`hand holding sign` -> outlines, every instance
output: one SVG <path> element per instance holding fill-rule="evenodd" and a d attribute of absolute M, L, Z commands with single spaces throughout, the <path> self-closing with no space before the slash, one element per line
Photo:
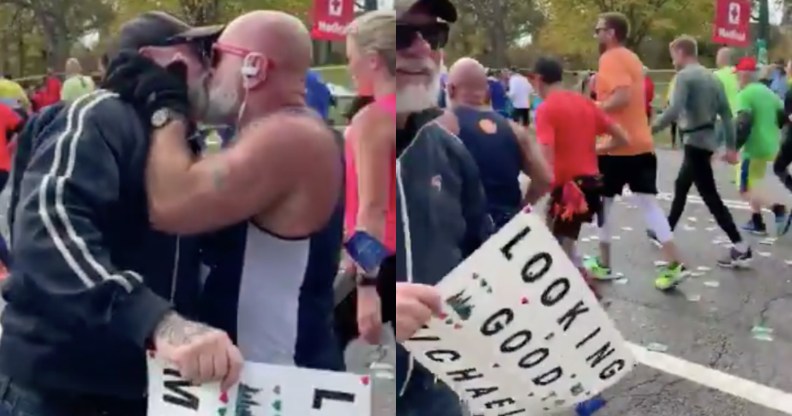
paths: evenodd
<path fill-rule="evenodd" d="M 243 362 L 242 355 L 226 333 L 203 324 L 186 320 L 175 313 L 169 313 L 158 326 L 155 332 L 155 347 L 160 357 L 175 365 L 184 378 L 198 384 L 213 381 L 221 381 L 223 389 L 227 389 L 238 382 Z"/>
<path fill-rule="evenodd" d="M 227 391 L 220 388 L 218 383 L 196 386 L 183 378 L 178 371 L 168 366 L 160 359 L 150 357 L 148 362 L 149 384 L 148 416 L 371 416 L 371 387 L 369 377 L 351 374 L 254 363 L 246 363 L 239 384 Z"/>
<path fill-rule="evenodd" d="M 429 286 L 419 284 L 403 283 L 396 283 L 396 337 L 399 342 L 403 341 L 410 337 L 431 319 L 433 314 L 438 315 L 442 314 L 442 301 L 439 293 L 436 288 Z"/>

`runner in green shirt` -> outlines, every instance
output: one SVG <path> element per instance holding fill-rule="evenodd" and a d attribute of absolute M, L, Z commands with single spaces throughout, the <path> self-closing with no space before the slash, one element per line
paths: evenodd
<path fill-rule="evenodd" d="M 777 201 L 771 201 L 767 193 L 761 191 L 761 184 L 767 170 L 767 165 L 773 161 L 779 151 L 781 138 L 780 119 L 783 115 L 783 104 L 780 98 L 765 85 L 756 80 L 756 60 L 752 57 L 741 58 L 735 68 L 742 88 L 737 96 L 737 141 L 742 150 L 741 159 L 737 174 L 737 183 L 741 194 L 751 205 L 753 213 L 751 220 L 744 226 L 745 230 L 758 235 L 767 235 L 767 230 L 762 217 L 761 208 L 769 206 L 775 215 L 776 225 L 779 231 L 786 223 L 786 207 Z"/>

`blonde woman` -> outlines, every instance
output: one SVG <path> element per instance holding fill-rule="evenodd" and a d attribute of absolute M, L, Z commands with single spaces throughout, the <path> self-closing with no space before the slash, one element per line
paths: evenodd
<path fill-rule="evenodd" d="M 372 344 L 379 343 L 383 323 L 394 320 L 395 302 L 396 237 L 395 232 L 395 165 L 396 157 L 395 116 L 396 112 L 395 79 L 395 11 L 378 11 L 365 14 L 357 18 L 348 28 L 347 47 L 349 70 L 359 91 L 371 92 L 374 101 L 363 108 L 353 117 L 347 132 L 346 238 L 350 239 L 357 233 L 362 233 L 378 241 L 386 250 L 389 255 L 376 268 L 367 270 L 346 259 L 346 275 L 354 275 L 358 289 L 340 305 L 339 315 L 356 316 L 358 334 L 366 341 Z M 342 343 L 351 338 L 341 333 Z M 349 311 L 354 308 L 354 315 Z"/>

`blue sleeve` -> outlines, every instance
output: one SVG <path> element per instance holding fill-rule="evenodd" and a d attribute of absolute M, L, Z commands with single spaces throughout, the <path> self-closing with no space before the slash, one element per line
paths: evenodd
<path fill-rule="evenodd" d="M 124 108 L 110 93 L 98 93 L 77 101 L 58 115 L 57 119 L 36 138 L 37 143 L 21 181 L 21 197 L 15 225 L 15 273 L 42 298 L 40 313 L 47 319 L 77 333 L 103 328 L 143 347 L 164 315 L 171 309 L 169 303 L 144 285 L 142 276 L 131 270 L 122 270 L 115 266 L 103 232 L 106 228 L 107 212 L 118 208 L 124 167 L 137 149 L 128 145 L 130 141 L 146 139 L 134 137 L 128 126 L 118 125 L 119 120 L 125 120 L 127 113 L 112 113 Z"/>

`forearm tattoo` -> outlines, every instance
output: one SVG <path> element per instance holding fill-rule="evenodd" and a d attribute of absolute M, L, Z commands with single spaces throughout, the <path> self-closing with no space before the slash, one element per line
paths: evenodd
<path fill-rule="evenodd" d="M 211 331 L 211 328 L 203 324 L 184 319 L 175 312 L 171 312 L 164 318 L 155 331 L 155 337 L 158 339 L 164 339 L 168 344 L 175 345 L 185 345 L 189 344 L 197 337 Z"/>

